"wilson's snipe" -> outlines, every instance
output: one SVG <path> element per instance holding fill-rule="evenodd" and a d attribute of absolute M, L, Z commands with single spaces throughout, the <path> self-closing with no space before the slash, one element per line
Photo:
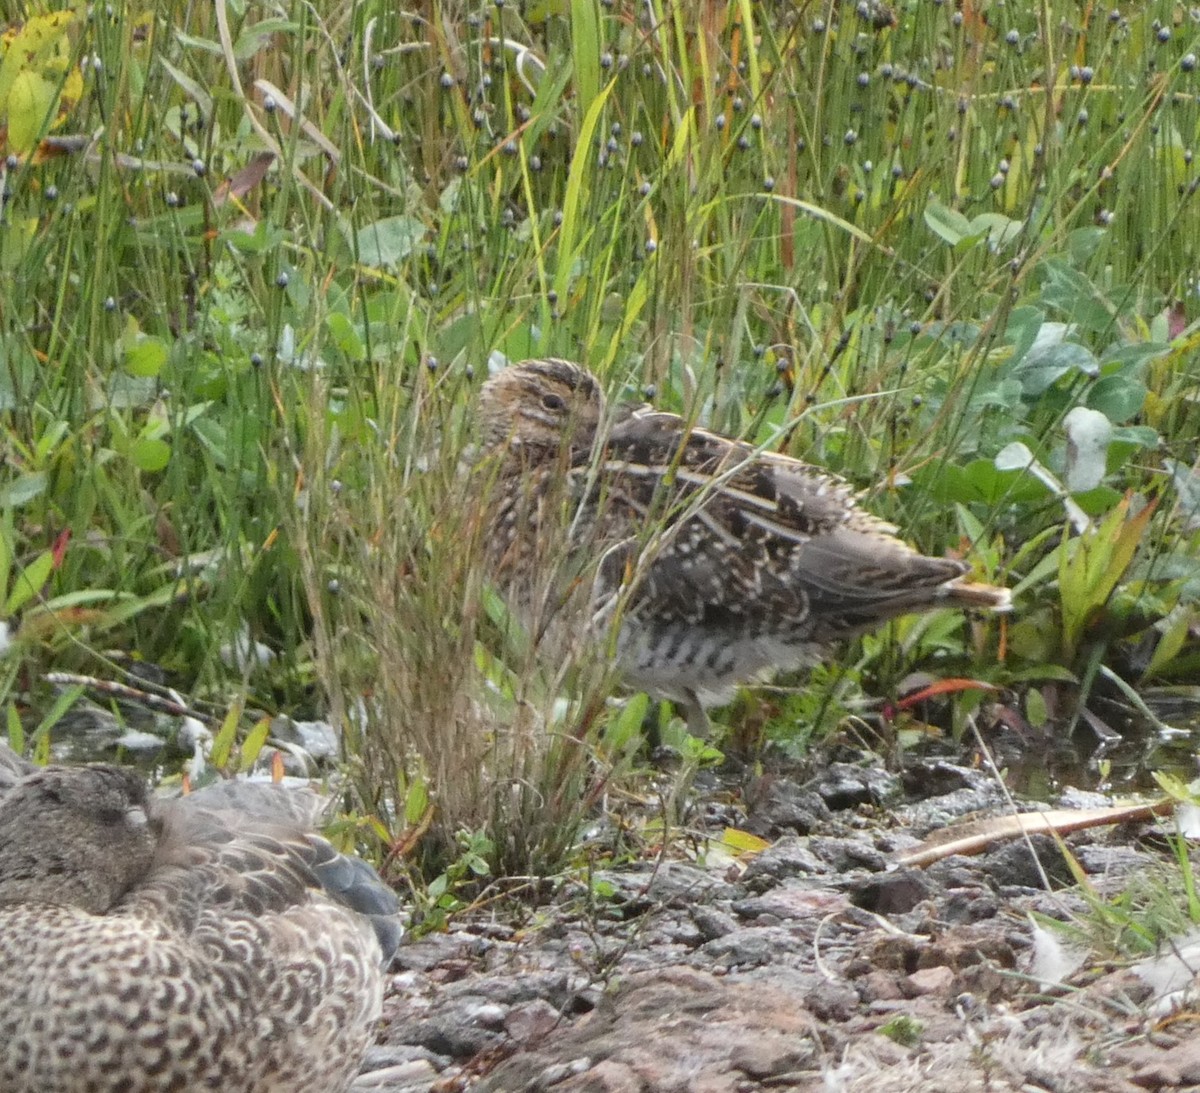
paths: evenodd
<path fill-rule="evenodd" d="M 1005 610 L 1009 605 L 1009 590 L 964 580 L 968 566 L 954 559 L 925 557 L 894 536 L 895 528 L 859 507 L 852 487 L 833 474 L 780 454 L 759 452 L 748 445 L 686 424 L 678 415 L 641 408 L 607 416 L 601 387 L 588 371 L 567 361 L 546 358 L 507 367 L 484 384 L 480 408 L 483 436 L 497 479 L 489 545 L 493 572 L 522 615 L 541 631 L 561 609 L 566 588 L 587 586 L 597 622 L 619 612 L 618 665 L 630 686 L 680 703 L 694 732 L 707 727 L 705 708 L 728 701 L 737 685 L 771 670 L 788 670 L 823 658 L 832 643 L 863 633 L 895 616 L 949 606 Z M 556 549 L 567 579 L 538 580 Z"/>
<path fill-rule="evenodd" d="M 9 755 L 4 768 L 17 774 L 0 798 L 0 1089 L 38 1093 L 165 1093 L 169 1090 L 221 1090 L 230 1093 L 265 1093 L 269 1090 L 337 1092 L 350 1086 L 381 1010 L 382 964 L 395 948 L 400 929 L 395 896 L 364 862 L 338 854 L 329 843 L 309 833 L 302 805 L 283 787 L 250 784 L 163 802 L 149 797 L 138 774 L 112 766 L 28 770 Z"/>

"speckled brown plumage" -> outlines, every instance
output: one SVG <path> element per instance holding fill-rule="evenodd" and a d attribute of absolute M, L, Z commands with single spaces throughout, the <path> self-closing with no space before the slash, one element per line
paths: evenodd
<path fill-rule="evenodd" d="M 17 780 L 0 797 L 0 1088 L 5 1093 L 151 1093 L 205 1089 L 236 1093 L 328 1093 L 346 1089 L 357 1070 L 381 1008 L 382 963 L 400 934 L 395 898 L 364 863 L 345 858 L 301 824 L 282 787 L 244 785 L 236 792 L 161 801 L 149 798 L 139 776 L 114 766 L 39 769 Z"/>
<path fill-rule="evenodd" d="M 895 536 L 895 528 L 864 510 L 847 482 L 819 468 L 694 427 L 676 415 L 643 408 L 608 415 L 600 386 L 590 373 L 569 361 L 533 360 L 504 369 L 484 384 L 480 409 L 485 451 L 490 452 L 496 481 L 488 538 L 491 569 L 522 615 L 543 632 L 571 601 L 570 591 L 586 584 L 595 622 L 619 613 L 618 662 L 629 685 L 681 703 L 694 730 L 705 727 L 704 708 L 728 700 L 736 686 L 771 670 L 794 668 L 826 656 L 830 645 L 900 615 L 949 605 L 1004 610 L 1009 604 L 1008 590 L 965 580 L 966 566 L 957 560 L 923 556 Z"/>

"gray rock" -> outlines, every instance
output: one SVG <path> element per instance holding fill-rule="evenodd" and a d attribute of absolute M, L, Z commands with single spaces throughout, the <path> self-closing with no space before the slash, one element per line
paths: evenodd
<path fill-rule="evenodd" d="M 823 770 L 807 788 L 818 794 L 829 810 L 834 811 L 853 809 L 863 805 L 879 805 L 899 795 L 901 784 L 898 777 L 875 766 L 866 767 L 847 763 L 833 763 Z"/>
<path fill-rule="evenodd" d="M 554 1030 L 561 1022 L 563 1018 L 562 1012 L 544 1000 L 539 998 L 513 1007 L 506 1015 L 504 1023 L 505 1030 L 512 1039 L 518 1043 L 537 1042 Z"/>
<path fill-rule="evenodd" d="M 827 872 L 827 867 L 809 848 L 807 839 L 796 836 L 784 836 L 753 859 L 747 867 L 741 878 L 743 884 L 755 891 L 761 891 L 791 877 L 820 875 Z"/>
<path fill-rule="evenodd" d="M 890 915 L 900 914 L 910 911 L 923 901 L 932 897 L 937 891 L 935 884 L 919 869 L 901 869 L 890 873 L 870 877 L 863 882 L 852 886 L 849 897 L 855 905 L 879 914 Z"/>
<path fill-rule="evenodd" d="M 434 1054 L 457 1060 L 467 1059 L 486 1049 L 499 1045 L 506 1039 L 505 1035 L 490 1019 L 486 1026 L 474 1023 L 480 1005 L 477 999 L 462 999 L 441 1005 L 425 1019 L 410 1019 L 398 1024 L 393 1023 L 390 1033 L 391 1040 L 421 1047 Z"/>
<path fill-rule="evenodd" d="M 438 1071 L 445 1069 L 450 1063 L 449 1059 L 414 1045 L 376 1045 L 366 1049 L 360 1071 L 363 1074 L 387 1068 L 405 1065 L 416 1061 L 425 1062 Z"/>
<path fill-rule="evenodd" d="M 647 864 L 628 870 L 599 871 L 594 878 L 610 885 L 615 893 L 608 898 L 627 914 L 644 912 L 656 904 L 678 902 L 682 905 L 690 905 L 705 900 L 731 898 L 735 891 L 730 886 L 700 867 L 683 862 L 666 861 L 656 865 Z"/>
<path fill-rule="evenodd" d="M 799 940 L 793 932 L 783 927 L 745 927 L 705 944 L 698 952 L 697 957 L 705 962 L 705 967 L 736 968 L 743 969 L 769 965 L 778 961 L 781 953 L 786 953 L 795 948 Z"/>
<path fill-rule="evenodd" d="M 711 907 L 703 906 L 697 906 L 689 909 L 689 913 L 704 939 L 708 941 L 725 936 L 738 928 L 738 922 L 730 915 Z"/>
<path fill-rule="evenodd" d="M 809 789 L 802 789 L 787 780 L 763 780 L 763 784 L 754 787 L 748 794 L 749 812 L 745 825 L 747 831 L 764 838 L 777 838 L 793 834 L 805 835 L 830 820 L 830 811 L 819 794 Z"/>
<path fill-rule="evenodd" d="M 707 973 L 677 967 L 628 978 L 603 1007 L 573 1028 L 564 1027 L 549 1035 L 540 1050 L 507 1060 L 472 1088 L 479 1093 L 584 1093 L 736 1093 L 760 1083 L 773 1088 L 806 1088 L 778 1081 L 782 1075 L 807 1074 L 809 1080 L 817 1079 L 816 1061 L 823 1049 L 813 1038 L 810 1018 L 792 993 L 779 990 L 770 983 L 749 983 L 717 978 Z"/>
<path fill-rule="evenodd" d="M 834 873 L 841 874 L 863 869 L 873 872 L 883 872 L 888 866 L 888 859 L 865 837 L 831 837 L 814 835 L 807 840 L 808 848 Z"/>
<path fill-rule="evenodd" d="M 447 934 L 429 933 L 418 940 L 407 944 L 399 950 L 394 961 L 394 967 L 401 970 L 424 971 L 441 966 L 452 960 L 470 960 L 480 957 L 489 948 L 490 943 L 472 934 L 460 933 Z"/>
<path fill-rule="evenodd" d="M 1057 842 L 1049 834 L 1034 834 L 1027 840 L 1022 838 L 997 846 L 981 857 L 979 866 L 998 888 L 1014 887 L 1037 890 L 1045 887 L 1043 875 L 1057 886 L 1068 886 L 1073 880 L 1071 870 Z"/>
<path fill-rule="evenodd" d="M 740 918 L 768 925 L 768 919 L 776 923 L 792 921 L 816 921 L 832 912 L 846 908 L 846 898 L 832 889 L 815 888 L 804 884 L 784 885 L 769 890 L 762 895 L 735 902 L 732 909 Z"/>
<path fill-rule="evenodd" d="M 432 1088 L 439 1076 L 437 1070 L 426 1060 L 412 1060 L 412 1061 L 361 1074 L 355 1079 L 350 1088 L 350 1093 L 425 1093 Z"/>

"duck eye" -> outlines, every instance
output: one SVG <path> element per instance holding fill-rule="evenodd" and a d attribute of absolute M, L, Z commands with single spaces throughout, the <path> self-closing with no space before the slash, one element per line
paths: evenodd
<path fill-rule="evenodd" d="M 541 401 L 544 409 L 556 412 L 564 410 L 566 405 L 562 397 L 555 394 L 544 394 Z"/>

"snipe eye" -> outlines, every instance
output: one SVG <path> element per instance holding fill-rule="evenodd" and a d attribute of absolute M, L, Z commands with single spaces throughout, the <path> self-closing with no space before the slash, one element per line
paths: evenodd
<path fill-rule="evenodd" d="M 566 404 L 563 398 L 559 395 L 547 393 L 543 395 L 541 400 L 543 408 L 549 411 L 556 412 L 562 411 L 566 408 Z"/>

